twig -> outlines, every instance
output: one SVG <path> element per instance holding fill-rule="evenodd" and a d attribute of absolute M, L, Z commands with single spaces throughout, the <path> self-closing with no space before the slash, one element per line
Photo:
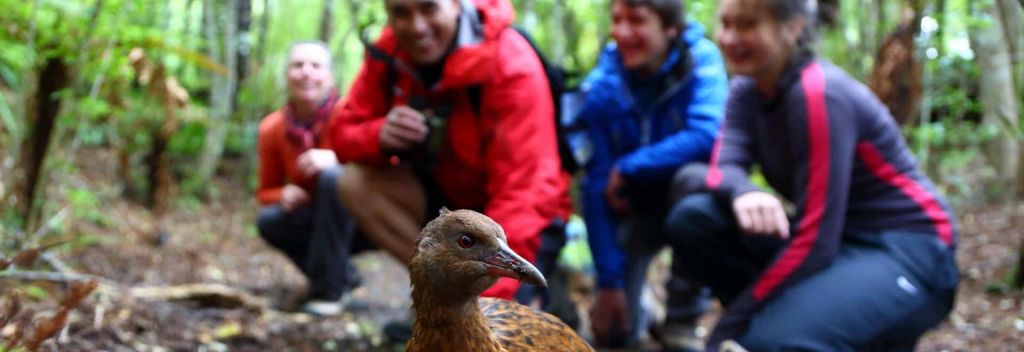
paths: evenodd
<path fill-rule="evenodd" d="M 115 287 L 119 285 L 105 278 L 93 275 L 84 274 L 62 273 L 53 272 L 31 271 L 11 270 L 13 271 L 0 271 L 0 279 L 27 281 L 44 281 L 60 283 L 70 283 L 96 281 L 100 284 L 102 290 L 104 286 L 109 287 Z"/>
<path fill-rule="evenodd" d="M 93 326 L 94 330 L 98 330 L 102 327 L 104 320 L 106 305 L 102 303 L 97 304 L 94 311 L 94 317 Z"/>
<path fill-rule="evenodd" d="M 39 238 L 47 233 L 66 217 L 69 210 L 69 206 L 64 206 L 60 211 L 49 219 L 44 225 L 37 229 L 33 235 L 32 239 L 36 239 Z"/>
<path fill-rule="evenodd" d="M 41 259 L 60 273 L 65 274 L 77 274 L 77 271 L 72 268 L 66 264 L 61 260 L 49 252 L 41 254 Z"/>
<path fill-rule="evenodd" d="M 26 267 L 34 263 L 39 256 L 47 250 L 54 247 L 69 242 L 66 240 L 62 241 L 58 241 L 33 248 L 24 250 L 16 254 L 13 258 L 7 259 L 0 256 L 0 270 L 5 270 L 12 264 L 18 267 Z"/>
<path fill-rule="evenodd" d="M 173 286 L 138 287 L 129 289 L 130 296 L 137 299 L 171 301 L 193 301 L 205 306 L 227 307 L 232 308 L 236 307 L 255 308 L 261 310 L 268 308 L 269 304 L 264 298 L 255 296 L 243 290 L 220 284 L 185 284 L 187 285 Z"/>

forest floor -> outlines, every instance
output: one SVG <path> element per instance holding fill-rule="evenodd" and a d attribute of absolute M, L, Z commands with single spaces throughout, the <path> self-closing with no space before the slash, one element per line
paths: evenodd
<path fill-rule="evenodd" d="M 264 244 L 251 225 L 256 211 L 254 200 L 235 172 L 225 172 L 213 182 L 217 196 L 201 204 L 180 204 L 164 218 L 163 236 L 153 216 L 136 202 L 123 200 L 113 183 L 116 158 L 103 150 L 88 150 L 80 159 L 80 172 L 71 176 L 73 186 L 90 190 L 101 198 L 96 215 L 69 217 L 63 233 L 79 235 L 79 240 L 54 252 L 56 258 L 80 273 L 104 277 L 115 289 L 95 294 L 72 313 L 65 331 L 45 345 L 43 350 L 82 351 L 389 351 L 397 349 L 384 343 L 380 330 L 383 323 L 404 317 L 409 312 L 409 285 L 406 271 L 395 260 L 378 252 L 363 253 L 355 259 L 365 283 L 352 294 L 364 304 L 358 309 L 333 318 L 318 318 L 295 311 L 304 293 L 305 280 L 285 257 Z M 991 205 L 960 211 L 961 240 L 957 254 L 963 277 L 955 311 L 940 327 L 925 335 L 917 349 L 921 351 L 1016 351 L 1024 344 L 1024 296 L 1001 288 L 1018 256 L 1014 251 L 1024 238 L 1024 207 Z M 189 284 L 222 285 L 242 293 L 254 304 L 218 301 L 156 299 L 132 293 L 143 287 L 168 287 Z M 63 285 L 40 282 L 16 284 L 0 282 L 10 290 L 0 293 L 0 302 L 16 297 L 23 303 L 23 314 L 33 313 L 35 318 L 51 315 L 65 289 Z M 574 281 L 576 296 L 582 312 L 591 280 L 583 279 Z M 653 280 L 664 276 L 664 264 L 651 269 Z M 16 332 L 10 326 L 0 332 L 5 340 Z M 703 320 L 706 327 L 713 323 L 714 314 Z"/>

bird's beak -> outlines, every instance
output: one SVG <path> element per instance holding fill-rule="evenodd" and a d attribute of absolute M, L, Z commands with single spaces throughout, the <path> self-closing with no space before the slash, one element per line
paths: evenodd
<path fill-rule="evenodd" d="M 487 265 L 488 273 L 492 275 L 512 278 L 541 287 L 547 287 L 545 278 L 533 265 L 510 249 L 505 242 L 500 242 L 498 252 L 484 259 L 484 263 Z"/>

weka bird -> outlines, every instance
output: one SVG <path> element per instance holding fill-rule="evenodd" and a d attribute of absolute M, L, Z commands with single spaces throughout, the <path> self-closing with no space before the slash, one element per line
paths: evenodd
<path fill-rule="evenodd" d="M 552 315 L 532 309 L 514 302 L 478 297 L 484 290 L 495 284 L 499 277 L 510 277 L 545 288 L 547 282 L 537 269 L 509 248 L 502 227 L 485 215 L 469 210 L 449 211 L 443 208 L 440 216 L 428 223 L 421 233 L 409 266 L 412 284 L 412 304 L 416 314 L 412 338 L 406 346 L 409 352 L 430 351 L 474 352 L 509 351 L 592 351 L 594 350 L 568 326 Z"/>

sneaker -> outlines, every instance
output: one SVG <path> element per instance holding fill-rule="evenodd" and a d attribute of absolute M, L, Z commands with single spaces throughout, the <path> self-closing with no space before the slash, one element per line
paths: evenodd
<path fill-rule="evenodd" d="M 310 300 L 301 307 L 301 311 L 316 316 L 325 317 L 338 315 L 342 312 L 343 304 L 338 300 Z"/>
<path fill-rule="evenodd" d="M 662 344 L 662 352 L 696 352 L 703 351 L 703 341 L 698 335 L 698 328 L 693 324 L 686 324 L 670 323 L 662 327 L 660 335 Z"/>
<path fill-rule="evenodd" d="M 748 352 L 746 349 L 733 340 L 726 340 L 721 343 L 719 347 L 719 352 Z"/>
<path fill-rule="evenodd" d="M 343 295 L 339 302 L 342 310 L 352 312 L 368 312 L 370 309 L 370 303 L 363 298 L 359 298 L 367 296 L 365 292 L 357 291 L 350 291 Z M 363 290 L 361 287 L 355 290 Z"/>

